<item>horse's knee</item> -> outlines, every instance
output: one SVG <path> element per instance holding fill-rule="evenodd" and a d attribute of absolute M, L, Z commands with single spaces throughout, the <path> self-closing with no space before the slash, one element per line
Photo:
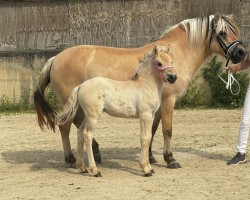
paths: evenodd
<path fill-rule="evenodd" d="M 171 138 L 172 136 L 172 129 L 165 129 L 161 132 L 163 132 L 164 138 Z"/>

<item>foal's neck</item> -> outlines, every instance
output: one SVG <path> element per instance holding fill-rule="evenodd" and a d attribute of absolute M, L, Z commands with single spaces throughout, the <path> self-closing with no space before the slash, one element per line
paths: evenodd
<path fill-rule="evenodd" d="M 142 66 L 138 69 L 137 73 L 137 77 L 136 81 L 138 81 L 144 84 L 144 85 L 148 85 L 159 90 L 161 90 L 163 86 L 163 80 L 157 75 L 155 73 L 153 69 L 153 58 L 151 57 L 145 61 L 144 62 Z"/>

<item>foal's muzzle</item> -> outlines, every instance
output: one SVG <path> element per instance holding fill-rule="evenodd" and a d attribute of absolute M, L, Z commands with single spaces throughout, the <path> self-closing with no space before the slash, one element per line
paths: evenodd
<path fill-rule="evenodd" d="M 175 82 L 177 78 L 178 77 L 174 74 L 170 74 L 172 75 L 168 75 L 167 78 L 168 82 L 172 84 L 175 83 Z"/>

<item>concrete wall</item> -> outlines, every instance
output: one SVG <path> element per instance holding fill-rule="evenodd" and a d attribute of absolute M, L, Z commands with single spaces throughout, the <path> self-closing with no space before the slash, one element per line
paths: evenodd
<path fill-rule="evenodd" d="M 43 67 L 47 60 L 49 58 L 57 54 L 59 50 L 53 50 L 49 51 L 16 52 L 0 53 L 0 99 L 5 95 L 10 101 L 15 102 L 19 102 L 21 98 L 29 99 L 30 103 L 32 100 L 33 92 L 37 84 L 40 71 Z"/>

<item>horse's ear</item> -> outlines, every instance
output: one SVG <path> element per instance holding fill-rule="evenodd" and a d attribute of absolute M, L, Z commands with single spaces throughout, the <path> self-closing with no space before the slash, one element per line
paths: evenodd
<path fill-rule="evenodd" d="M 221 17 L 220 13 L 217 12 L 214 16 L 215 23 L 217 24 L 219 20 Z"/>
<path fill-rule="evenodd" d="M 169 53 L 170 48 L 170 44 L 169 44 L 165 46 L 164 51 L 167 53 Z"/>

